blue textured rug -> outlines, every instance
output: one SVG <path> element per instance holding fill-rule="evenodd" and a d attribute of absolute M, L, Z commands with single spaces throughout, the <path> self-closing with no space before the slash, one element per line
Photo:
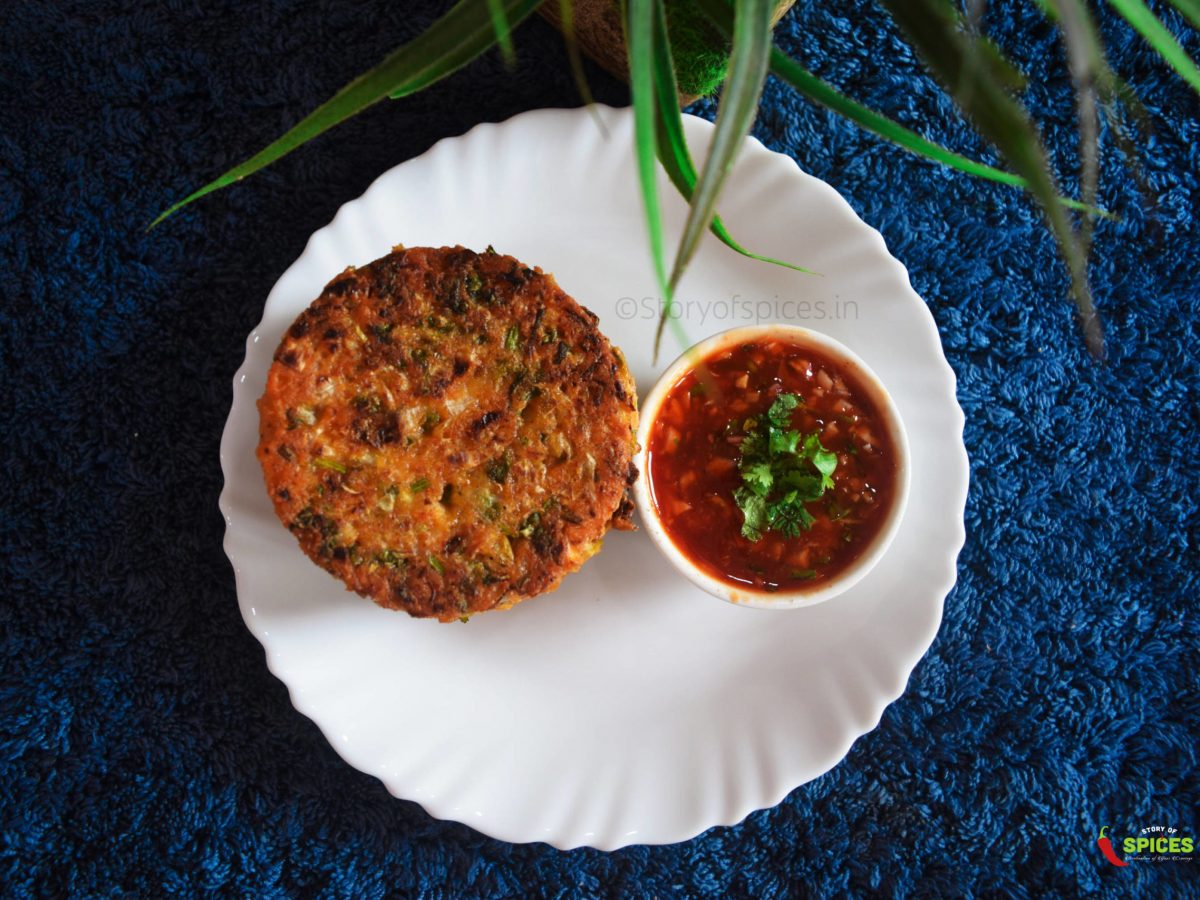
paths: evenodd
<path fill-rule="evenodd" d="M 1087 360 L 1065 301 L 1065 279 L 1037 214 L 1021 194 L 944 171 L 862 133 L 771 83 L 756 135 L 838 189 L 885 237 L 932 308 L 958 381 L 973 466 L 966 546 L 940 635 L 902 697 L 835 770 L 736 827 L 715 829 L 684 845 L 561 853 L 543 845 L 511 846 L 430 817 L 340 761 L 312 724 L 293 711 L 238 614 L 231 570 L 222 552 L 217 448 L 235 368 L 270 287 L 315 230 L 382 171 L 471 126 L 540 106 L 577 105 L 560 40 L 539 20 L 518 31 L 519 67 L 511 75 L 491 56 L 421 96 L 375 108 L 241 186 L 217 195 L 148 236 L 143 226 L 172 199 L 254 150 L 433 18 L 446 3 L 396 4 L 374 0 L 118 3 L 7 4 L 0 34 L 0 404 L 5 428 L 0 446 L 0 878 L 2 895 L 217 893 L 242 896 L 545 895 L 1054 894 L 1166 895 L 1196 888 L 1200 862 L 1109 865 L 1095 844 L 1103 824 L 1119 839 L 1156 824 L 1194 835 L 1200 823 L 1197 573 L 1198 368 L 1200 103 L 1124 24 L 1105 19 L 1112 59 L 1156 116 L 1156 132 L 1141 145 L 1156 205 L 1144 207 L 1114 154 L 1104 166 L 1103 203 L 1123 216 L 1098 230 L 1093 275 L 1112 350 L 1107 367 Z M 847 92 L 967 154 L 987 154 L 896 38 L 887 16 L 871 4 L 800 4 L 779 32 L 786 47 Z M 1030 5 L 998 4 L 989 14 L 993 34 L 1036 78 L 1030 93 L 1061 173 L 1076 161 L 1071 93 L 1059 42 Z M 592 69 L 598 99 L 623 104 L 623 87 Z"/>

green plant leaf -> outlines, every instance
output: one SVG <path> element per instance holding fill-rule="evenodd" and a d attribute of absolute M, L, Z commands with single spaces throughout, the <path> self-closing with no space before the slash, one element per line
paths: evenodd
<path fill-rule="evenodd" d="M 1028 181 L 1019 175 L 996 168 L 961 155 L 927 139 L 889 118 L 868 108 L 841 94 L 829 85 L 810 73 L 776 47 L 772 54 L 771 72 L 811 100 L 826 106 L 844 117 L 913 153 L 971 175 L 1007 185 L 1028 189 Z M 1059 201 L 1069 207 L 1095 215 L 1111 217 L 1110 213 L 1073 199 L 1060 197 Z"/>
<path fill-rule="evenodd" d="M 1064 41 L 1070 40 L 1074 48 L 1068 47 L 1068 53 L 1083 54 L 1080 63 L 1073 64 L 1073 70 L 1084 69 L 1076 79 L 1077 90 L 1090 85 L 1107 119 L 1112 137 L 1121 153 L 1125 165 L 1147 206 L 1154 206 L 1155 200 L 1141 165 L 1137 147 L 1130 132 L 1130 120 L 1144 136 L 1149 135 L 1149 115 L 1132 90 L 1109 66 L 1098 31 L 1087 7 L 1081 0 L 1034 0 L 1042 12 L 1064 32 Z M 1073 12 L 1072 30 L 1080 33 L 1069 39 L 1058 6 L 1070 5 Z M 1085 253 L 1090 237 L 1091 221 L 1084 220 L 1081 228 Z M 1081 101 L 1081 108 L 1088 101 Z"/>
<path fill-rule="evenodd" d="M 559 0 L 559 23 L 563 35 L 573 79 L 581 99 L 589 110 L 593 119 L 603 135 L 607 137 L 608 131 L 595 107 L 594 98 L 587 80 L 574 23 L 574 0 Z"/>
<path fill-rule="evenodd" d="M 961 155 L 927 139 L 889 118 L 847 97 L 809 71 L 776 46 L 771 53 L 770 69 L 772 74 L 811 100 L 828 108 L 851 121 L 910 152 L 976 177 L 1020 188 L 1028 188 L 1028 183 L 1019 175 L 996 168 Z M 727 3 L 722 0 L 698 0 L 719 31 L 727 37 L 730 33 L 730 16 Z M 1075 209 L 1094 215 L 1112 218 L 1110 213 L 1068 198 L 1059 198 L 1061 202 Z"/>
<path fill-rule="evenodd" d="M 417 92 L 461 67 L 496 44 L 497 35 L 488 0 L 462 0 L 414 40 L 392 52 L 377 66 L 351 82 L 266 148 L 168 208 L 151 223 L 152 228 L 187 204 L 237 181 L 261 169 L 332 127 L 387 96 L 397 97 Z M 509 23 L 515 25 L 532 13 L 542 0 L 499 0 Z"/>
<path fill-rule="evenodd" d="M 671 133 L 663 126 L 672 114 L 678 121 L 679 137 L 683 137 L 678 102 L 678 90 L 667 32 L 665 4 L 662 0 L 654 0 L 654 26 L 652 32 L 652 59 L 655 95 L 654 112 L 656 156 L 678 188 L 667 160 L 673 160 L 676 147 Z M 665 262 L 659 275 L 660 285 L 664 298 L 660 309 L 655 341 L 652 354 L 652 363 L 657 364 L 662 327 L 665 322 L 670 321 L 680 348 L 688 348 L 691 343 L 687 338 L 682 325 L 672 314 L 674 305 L 673 286 L 663 284 L 665 277 Z M 671 112 L 664 112 L 664 103 L 668 106 Z"/>
<path fill-rule="evenodd" d="M 729 68 L 708 153 L 696 185 L 682 236 L 676 253 L 669 284 L 672 290 L 676 287 L 697 248 L 702 235 L 712 222 L 720 192 L 745 138 L 753 125 L 769 62 L 772 38 L 771 23 L 774 7 L 771 0 L 739 0 L 736 8 Z M 654 347 L 660 344 L 663 321 L 659 323 Z"/>
<path fill-rule="evenodd" d="M 1114 72 L 1108 64 L 1103 51 L 1103 46 L 1091 15 L 1086 6 L 1082 6 L 1084 13 L 1083 20 L 1092 33 L 1092 39 L 1099 57 L 1095 62 L 1095 85 L 1101 104 L 1106 107 L 1119 105 L 1129 112 L 1144 135 L 1150 133 L 1150 115 L 1130 86 Z M 1057 5 L 1063 0 L 1035 0 L 1036 4 L 1049 19 L 1057 24 L 1061 25 Z M 1122 116 L 1119 123 L 1124 127 L 1124 120 Z"/>
<path fill-rule="evenodd" d="M 1189 20 L 1194 27 L 1200 28 L 1200 0 L 1170 0 L 1171 4 L 1182 14 Z"/>
<path fill-rule="evenodd" d="M 651 248 L 652 261 L 658 286 L 663 295 L 665 306 L 659 328 L 666 319 L 672 300 L 671 286 L 666 277 L 662 217 L 657 185 L 656 161 L 657 147 L 655 124 L 655 95 L 653 59 L 655 8 L 662 0 L 628 0 L 626 34 L 630 67 L 630 89 L 634 115 L 635 156 Z"/>
<path fill-rule="evenodd" d="M 1000 48 L 984 35 L 976 35 L 981 60 L 988 68 L 988 74 L 1002 84 L 1008 91 L 1016 93 L 1022 91 L 1028 86 L 1028 81 L 1023 72 L 1004 55 Z M 977 5 L 972 3 L 971 8 L 975 9 Z M 982 10 L 982 4 L 978 4 L 978 8 Z"/>
<path fill-rule="evenodd" d="M 678 91 L 664 11 L 660 5 L 655 25 L 655 85 L 657 97 L 656 114 L 656 131 L 658 159 L 678 191 L 690 204 L 694 191 L 697 174 L 687 143 L 678 101 Z M 809 274 L 816 274 L 801 266 L 750 251 L 734 240 L 719 216 L 715 215 L 709 228 L 714 235 L 729 247 L 744 256 Z"/>
<path fill-rule="evenodd" d="M 1098 35 L 1094 28 L 1085 5 L 1079 0 L 1055 0 L 1059 24 L 1066 48 L 1069 66 L 1076 92 L 1080 152 L 1080 184 L 1082 200 L 1094 205 L 1099 181 L 1099 116 L 1096 84 L 1102 79 L 1107 67 Z M 1091 252 L 1092 220 L 1085 216 L 1081 222 L 1079 232 L 1080 248 L 1085 257 Z"/>
<path fill-rule="evenodd" d="M 979 132 L 999 149 L 1013 169 L 1027 180 L 1030 191 L 1042 206 L 1071 278 L 1072 290 L 1085 340 L 1090 351 L 1098 360 L 1104 357 L 1103 332 L 1094 308 L 1088 283 L 1086 258 L 1063 205 L 1059 202 L 1057 188 L 1038 135 L 1024 108 L 991 79 L 975 77 L 977 69 L 967 61 L 975 51 L 974 42 L 961 28 L 961 20 L 953 6 L 943 0 L 882 0 L 934 73 L 970 118 Z"/>
<path fill-rule="evenodd" d="M 503 60 L 510 69 L 515 65 L 516 60 L 515 51 L 511 36 L 511 30 L 503 0 L 488 0 L 489 12 L 491 16 L 493 27 Z"/>
<path fill-rule="evenodd" d="M 1109 0 L 1109 4 L 1117 10 L 1151 45 L 1167 63 L 1197 91 L 1200 91 L 1200 71 L 1184 49 L 1162 23 L 1141 0 Z M 1189 18 L 1196 12 L 1194 4 L 1188 4 L 1191 8 Z"/>

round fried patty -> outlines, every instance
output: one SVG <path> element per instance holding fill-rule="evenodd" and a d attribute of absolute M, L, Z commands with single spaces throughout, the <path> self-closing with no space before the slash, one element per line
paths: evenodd
<path fill-rule="evenodd" d="M 631 528 L 628 489 L 638 475 L 632 463 L 637 424 L 636 389 L 621 355 L 597 329 L 595 316 L 558 288 L 553 277 L 490 249 L 482 254 L 459 248 L 406 248 L 336 277 L 290 327 L 276 352 L 259 406 L 261 425 L 258 455 L 277 514 L 312 560 L 382 606 L 445 620 L 512 604 L 554 588 L 596 551 L 608 526 Z"/>

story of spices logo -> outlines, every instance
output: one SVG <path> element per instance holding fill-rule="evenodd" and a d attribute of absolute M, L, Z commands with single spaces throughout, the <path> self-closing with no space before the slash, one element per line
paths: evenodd
<path fill-rule="evenodd" d="M 1197 841 L 1195 835 L 1170 826 L 1152 825 L 1133 830 L 1128 836 L 1120 837 L 1109 833 L 1110 826 L 1102 827 L 1097 838 L 1097 845 L 1101 854 L 1114 867 L 1127 867 L 1132 862 L 1193 862 L 1196 857 Z"/>

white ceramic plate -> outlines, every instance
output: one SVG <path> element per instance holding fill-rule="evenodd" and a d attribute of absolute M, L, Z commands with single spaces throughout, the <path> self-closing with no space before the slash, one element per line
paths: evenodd
<path fill-rule="evenodd" d="M 714 825 L 735 823 L 837 764 L 855 739 L 874 728 L 935 636 L 962 543 L 968 466 L 962 439 L 963 417 L 932 317 L 878 233 L 863 223 L 833 189 L 800 171 L 792 161 L 748 139 L 720 208 L 731 231 L 748 247 L 816 269 L 815 277 L 744 259 L 708 237 L 679 291 L 690 340 L 756 320 L 793 322 L 826 332 L 863 357 L 890 389 L 911 437 L 912 495 L 901 530 L 882 562 L 851 591 L 824 605 L 787 612 L 739 608 L 703 593 L 675 571 L 643 533 L 611 534 L 603 551 L 550 595 L 458 625 L 414 620 L 353 595 L 307 559 L 273 513 L 255 456 L 258 399 L 280 334 L 337 271 L 383 256 L 394 244 L 495 248 L 553 273 L 565 290 L 599 315 L 601 328 L 625 353 L 643 394 L 656 379 L 651 350 L 656 303 L 632 155 L 630 111 L 600 108 L 607 137 L 585 111 L 536 111 L 447 140 L 385 174 L 318 232 L 273 289 L 234 382 L 234 400 L 221 445 L 226 551 L 234 566 L 241 612 L 298 709 L 311 718 L 348 763 L 381 779 L 392 793 L 500 839 L 604 848 L 685 840 Z M 686 207 L 662 178 L 668 235 L 680 234 Z M 686 132 L 701 160 L 712 126 L 686 116 Z M 668 332 L 660 366 L 680 349 Z"/>

